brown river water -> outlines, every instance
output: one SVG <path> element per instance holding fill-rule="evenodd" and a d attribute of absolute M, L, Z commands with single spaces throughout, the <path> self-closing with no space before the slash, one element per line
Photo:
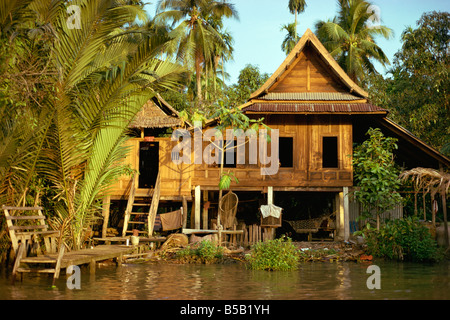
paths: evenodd
<path fill-rule="evenodd" d="M 320 299 L 339 300 L 450 300 L 450 261 L 433 264 L 401 263 L 376 260 L 370 263 L 340 262 L 312 262 L 302 263 L 297 271 L 281 272 L 256 271 L 248 270 L 242 264 L 196 265 L 137 263 L 128 263 L 121 266 L 109 265 L 99 266 L 95 274 L 90 274 L 87 269 L 81 269 L 80 278 L 80 289 L 70 289 L 63 271 L 55 286 L 51 288 L 51 278 L 47 275 L 26 274 L 12 286 L 9 269 L 0 269 L 0 300 L 153 300 L 316 300 Z M 371 274 L 366 271 L 370 264 L 378 265 L 380 273 L 380 289 L 369 289 L 366 283 Z"/>

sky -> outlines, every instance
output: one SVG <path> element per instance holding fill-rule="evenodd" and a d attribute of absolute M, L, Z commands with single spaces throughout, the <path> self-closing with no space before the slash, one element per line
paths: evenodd
<path fill-rule="evenodd" d="M 288 0 L 229 0 L 229 2 L 234 3 L 239 15 L 239 20 L 229 19 L 224 19 L 224 25 L 234 38 L 234 46 L 233 61 L 226 62 L 225 69 L 230 76 L 227 85 L 236 83 L 240 71 L 248 64 L 257 65 L 262 73 L 272 74 L 284 60 L 286 56 L 281 49 L 281 44 L 285 36 L 285 32 L 281 31 L 282 25 L 294 22 L 294 17 L 287 8 Z M 445 11 L 450 12 L 450 0 L 372 0 L 371 3 L 379 8 L 379 14 L 382 24 L 394 30 L 394 36 L 389 41 L 382 38 L 376 39 L 377 43 L 383 50 L 392 63 L 395 52 L 401 49 L 401 33 L 409 26 L 416 28 L 416 23 L 424 12 L 439 11 Z M 298 16 L 298 34 L 302 36 L 308 28 L 314 31 L 314 24 L 319 20 L 332 19 L 337 13 L 338 9 L 337 0 L 306 0 L 307 6 L 304 12 Z M 155 5 L 151 4 L 148 8 L 149 15 L 154 16 Z M 375 63 L 377 70 L 383 74 L 387 71 L 380 65 Z"/>

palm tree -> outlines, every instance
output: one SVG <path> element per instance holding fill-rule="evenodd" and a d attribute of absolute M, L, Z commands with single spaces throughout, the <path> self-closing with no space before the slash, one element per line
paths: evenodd
<path fill-rule="evenodd" d="M 295 46 L 297 42 L 298 35 L 296 32 L 296 28 L 295 23 L 290 23 L 292 24 L 283 25 L 281 30 L 285 30 L 288 32 L 287 33 L 282 43 L 281 47 L 283 51 L 284 52 L 285 52 L 287 56 L 292 50 Z"/>
<path fill-rule="evenodd" d="M 205 63 L 206 70 L 205 71 L 206 87 L 208 91 L 208 78 L 212 79 L 213 85 L 212 89 L 213 93 L 213 97 L 217 95 L 217 85 L 219 82 L 220 88 L 224 89 L 226 75 L 225 68 L 225 62 L 231 60 L 232 60 L 233 48 L 233 37 L 228 31 L 223 28 L 223 24 L 222 20 L 216 18 L 210 19 L 210 23 L 213 27 L 219 34 L 222 40 L 222 42 L 214 44 L 213 52 L 211 57 L 212 61 Z M 219 70 L 223 79 L 219 79 L 218 74 Z"/>
<path fill-rule="evenodd" d="M 202 74 L 205 64 L 214 61 L 214 52 L 217 51 L 217 46 L 225 48 L 226 46 L 221 36 L 215 28 L 210 23 L 211 20 L 220 20 L 224 17 L 229 18 L 239 18 L 233 4 L 229 3 L 225 0 L 221 1 L 207 0 L 159 0 L 157 7 L 157 19 L 161 21 L 167 21 L 172 20 L 173 26 L 180 21 L 182 21 L 177 27 L 173 29 L 170 35 L 173 39 L 174 49 L 177 53 L 177 57 L 182 60 L 195 71 L 196 79 L 196 89 L 198 106 L 202 106 L 202 87 L 201 82 Z"/>
<path fill-rule="evenodd" d="M 142 21 L 148 21 L 142 6 L 119 0 L 94 1 L 86 0 L 72 0 L 69 5 L 77 5 L 81 9 L 80 20 L 81 28 L 70 29 L 67 22 L 66 0 L 29 0 L 20 2 L 22 6 L 12 7 L 0 6 L 0 17 L 23 15 L 24 22 L 17 27 L 24 30 L 20 41 L 27 44 L 22 50 L 33 52 L 37 41 L 42 41 L 41 45 L 50 48 L 46 60 L 45 68 L 51 71 L 35 88 L 46 96 L 38 101 L 31 99 L 26 102 L 30 105 L 38 103 L 39 113 L 29 120 L 18 115 L 0 120 L 12 129 L 0 131 L 1 141 L 12 141 L 9 148 L 0 148 L 1 178 L 16 172 L 24 172 L 14 181 L 17 192 L 25 193 L 35 187 L 34 179 L 45 180 L 54 193 L 51 223 L 61 230 L 67 245 L 77 248 L 81 246 L 85 230 L 92 219 L 98 218 L 99 202 L 108 192 L 108 188 L 124 170 L 119 164 L 125 154 L 123 144 L 127 138 L 128 125 L 146 101 L 162 88 L 176 88 L 182 69 L 171 61 L 162 59 L 166 37 L 160 37 L 151 22 L 141 27 L 136 24 L 136 16 Z M 0 111 L 9 106 L 0 100 Z M 19 132 L 13 128 L 18 128 L 27 133 L 16 137 Z M 0 189 L 5 189 L 2 178 Z M 38 40 L 31 38 L 33 34 L 37 35 Z M 0 82 L 0 89 L 5 84 Z M 21 154 L 25 158 L 19 160 Z"/>
<path fill-rule="evenodd" d="M 295 18 L 294 27 L 295 31 L 294 32 L 295 38 L 294 38 L 296 43 L 298 39 L 297 30 L 297 14 L 303 13 L 307 5 L 305 0 L 289 0 L 289 2 L 288 7 L 291 14 L 295 14 Z"/>
<path fill-rule="evenodd" d="M 379 62 L 385 67 L 390 64 L 389 60 L 383 51 L 375 42 L 375 36 L 382 36 L 388 40 L 393 34 L 391 29 L 382 25 L 372 27 L 368 24 L 372 14 L 368 8 L 372 5 L 368 2 L 363 0 L 339 0 L 339 14 L 332 20 L 317 22 L 315 26 L 316 32 L 315 32 L 319 39 L 350 77 L 354 81 L 360 82 L 366 73 L 371 73 L 376 72 L 372 60 Z"/>

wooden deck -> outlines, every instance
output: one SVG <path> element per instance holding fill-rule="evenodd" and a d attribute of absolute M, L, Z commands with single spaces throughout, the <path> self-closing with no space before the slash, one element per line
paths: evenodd
<path fill-rule="evenodd" d="M 62 258 L 60 268 L 63 269 L 71 265 L 77 265 L 90 264 L 91 272 L 95 272 L 95 265 L 97 262 L 111 259 L 115 259 L 119 263 L 121 262 L 124 255 L 131 254 L 139 250 L 141 246 L 111 245 L 100 245 L 89 249 L 85 249 L 67 252 L 65 252 Z M 21 259 L 21 263 L 34 264 L 38 264 L 55 263 L 59 254 L 54 254 L 48 254 L 32 257 L 28 257 Z"/>

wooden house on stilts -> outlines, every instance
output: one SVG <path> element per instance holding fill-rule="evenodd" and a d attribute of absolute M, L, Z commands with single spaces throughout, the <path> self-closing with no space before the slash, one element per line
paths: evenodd
<path fill-rule="evenodd" d="M 235 222 L 227 236 L 245 236 L 248 241 L 274 236 L 276 228 L 278 233 L 293 232 L 300 238 L 310 239 L 314 236 L 324 239 L 337 239 L 348 240 L 358 209 L 348 196 L 353 184 L 352 156 L 354 143 L 359 143 L 368 138 L 365 134 L 370 127 L 379 127 L 386 135 L 398 138 L 397 162 L 406 169 L 418 166 L 434 168 L 450 167 L 450 160 L 387 118 L 388 110 L 372 105 L 366 92 L 350 79 L 312 32 L 308 29 L 285 60 L 267 81 L 240 108 L 248 116 L 255 119 L 264 118 L 264 123 L 272 129 L 277 129 L 279 134 L 279 153 L 276 173 L 269 175 L 261 175 L 262 161 L 249 163 L 250 147 L 245 149 L 245 164 L 227 160 L 224 165 L 225 169 L 232 171 L 239 182 L 232 182 L 230 188 L 236 196 L 237 204 L 234 209 Z M 169 211 L 183 206 L 183 233 L 218 233 L 219 191 L 219 165 L 203 163 L 175 164 L 172 158 L 173 148 L 179 141 L 172 141 L 170 137 L 155 137 L 155 126 L 142 125 L 142 136 L 130 140 L 131 150 L 126 162 L 140 174 L 132 179 L 126 177 L 119 181 L 111 199 L 129 201 L 130 195 L 151 203 L 157 192 L 160 204 L 158 213 L 163 213 L 161 203 L 165 201 Z M 262 215 L 261 206 L 271 204 L 283 208 L 281 217 L 270 222 Z M 159 107 L 166 117 L 172 117 L 170 128 L 180 125 L 176 112 L 163 102 Z M 401 216 L 401 206 L 390 214 Z M 154 226 L 148 226 L 151 232 Z"/>

